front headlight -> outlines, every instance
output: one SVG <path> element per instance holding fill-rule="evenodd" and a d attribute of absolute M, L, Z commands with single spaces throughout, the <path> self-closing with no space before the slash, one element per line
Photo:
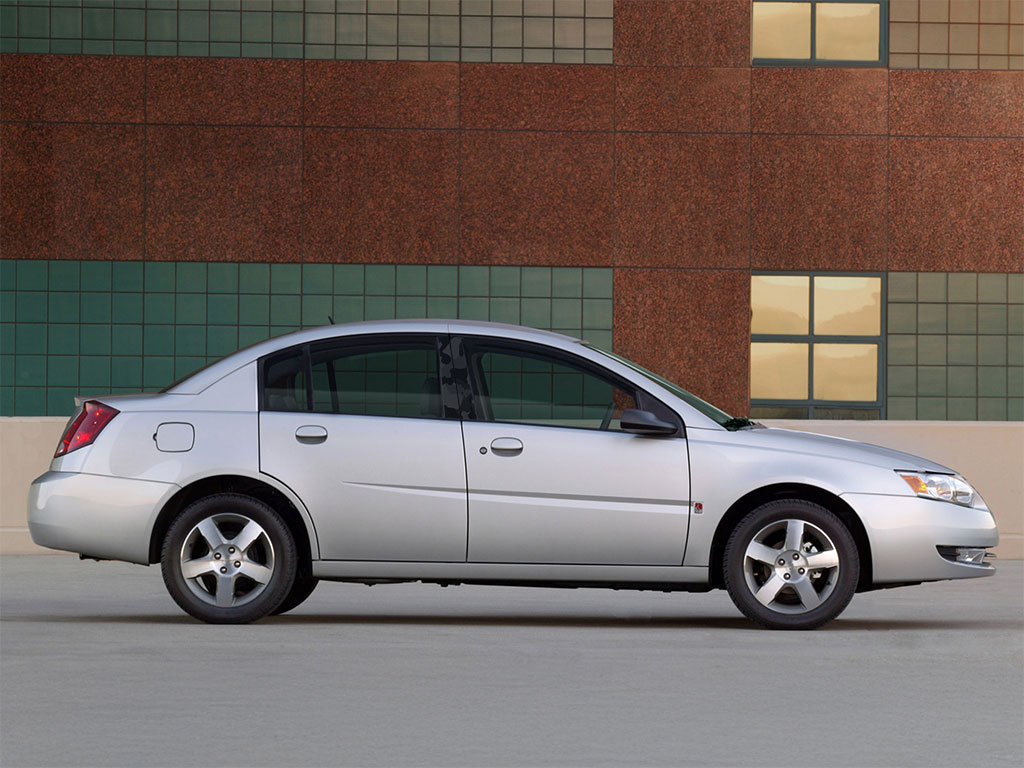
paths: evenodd
<path fill-rule="evenodd" d="M 975 493 L 972 487 L 959 476 L 929 473 L 917 473 L 896 471 L 917 495 L 944 501 L 948 501 L 967 506 L 972 504 Z"/>

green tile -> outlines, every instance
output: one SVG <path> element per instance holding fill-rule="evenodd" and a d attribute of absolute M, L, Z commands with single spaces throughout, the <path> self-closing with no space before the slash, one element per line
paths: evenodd
<path fill-rule="evenodd" d="M 1005 335 L 1007 331 L 1007 305 L 982 305 L 978 307 L 978 334 L 1001 334 Z"/>
<path fill-rule="evenodd" d="M 238 325 L 239 304 L 238 296 L 226 294 L 220 295 L 211 293 L 207 298 L 207 322 L 211 325 Z"/>
<path fill-rule="evenodd" d="M 18 17 L 18 32 L 20 38 L 49 38 L 49 10 L 46 8 L 20 7 Z"/>
<path fill-rule="evenodd" d="M 79 292 L 61 291 L 63 292 L 49 292 L 48 297 L 48 321 L 52 323 L 77 323 L 79 319 Z"/>
<path fill-rule="evenodd" d="M 238 328 L 233 325 L 231 326 L 209 326 L 207 329 L 207 354 L 211 356 L 220 357 L 225 356 L 235 351 L 239 348 L 238 343 Z"/>
<path fill-rule="evenodd" d="M 175 379 L 174 374 L 173 357 L 153 357 L 147 356 L 143 361 L 143 387 L 148 390 L 155 390 L 165 387 Z"/>
<path fill-rule="evenodd" d="M 426 297 L 420 296 L 413 296 L 401 297 L 396 297 L 395 306 L 395 313 L 397 318 L 409 318 L 411 319 L 427 317 L 427 301 Z"/>
<path fill-rule="evenodd" d="M 15 383 L 19 386 L 36 386 L 40 387 L 45 386 L 47 357 L 41 354 L 31 355 L 24 355 L 18 354 L 15 360 Z M 43 346 L 37 349 L 42 350 Z"/>
<path fill-rule="evenodd" d="M 53 387 L 72 386 L 77 385 L 78 379 L 78 357 L 70 355 L 48 355 L 47 360 L 47 386 Z"/>
<path fill-rule="evenodd" d="M 489 272 L 487 267 L 473 266 L 459 267 L 459 286 L 458 288 L 460 297 L 472 297 L 487 296 L 489 292 Z"/>
<path fill-rule="evenodd" d="M 1009 336 L 1007 339 L 1007 360 L 1010 365 L 1024 365 L 1024 337 L 1020 336 Z"/>
<path fill-rule="evenodd" d="M 16 319 L 18 323 L 33 322 L 45 322 L 47 318 L 47 294 L 43 292 L 29 291 L 18 291 L 16 298 Z"/>
<path fill-rule="evenodd" d="M 92 55 L 111 55 L 114 51 L 114 44 L 110 41 L 84 40 L 82 46 L 82 53 Z"/>
<path fill-rule="evenodd" d="M 206 364 L 206 356 L 201 357 L 189 356 L 187 357 L 176 357 L 174 360 L 174 380 L 180 380 L 192 375 Z"/>
<path fill-rule="evenodd" d="M 47 352 L 51 355 L 76 355 L 79 351 L 79 326 L 75 324 L 49 324 L 47 335 Z"/>
<path fill-rule="evenodd" d="M 958 303 L 977 303 L 977 275 L 973 273 L 953 273 L 948 276 L 948 301 Z"/>
<path fill-rule="evenodd" d="M 613 336 L 612 331 L 606 330 L 584 329 L 582 333 L 583 340 L 596 347 L 606 350 L 611 350 L 613 343 Z"/>
<path fill-rule="evenodd" d="M 398 296 L 420 296 L 425 297 L 427 293 L 427 267 L 415 265 L 398 265 L 396 276 L 396 291 Z"/>
<path fill-rule="evenodd" d="M 1007 392 L 1010 397 L 1020 397 L 1024 396 L 1024 367 L 1016 366 L 1007 368 Z"/>
<path fill-rule="evenodd" d="M 140 355 L 143 350 L 143 327 L 139 325 L 113 325 L 111 331 L 113 353 L 117 355 Z"/>
<path fill-rule="evenodd" d="M 176 267 L 176 277 L 175 290 L 179 293 L 204 293 L 207 289 L 207 267 L 206 263 L 186 262 L 179 262 Z"/>
<path fill-rule="evenodd" d="M 980 274 L 978 277 L 978 301 L 981 303 L 1007 303 L 1007 275 L 1003 274 Z"/>
<path fill-rule="evenodd" d="M 458 268 L 453 266 L 428 266 L 427 271 L 427 296 L 454 297 L 458 296 Z"/>
<path fill-rule="evenodd" d="M 13 37 L 17 35 L 17 7 L 5 6 L 0 7 L 0 33 L 6 37 Z"/>
<path fill-rule="evenodd" d="M 245 294 L 268 294 L 270 289 L 270 264 L 240 264 L 239 269 L 239 292 Z"/>
<path fill-rule="evenodd" d="M 146 15 L 144 10 L 119 9 L 114 10 L 114 36 L 116 40 L 145 40 L 146 24 Z"/>
<path fill-rule="evenodd" d="M 605 298 L 609 299 L 613 298 L 613 270 L 609 268 L 589 268 L 583 270 L 583 296 L 586 298 Z"/>
<path fill-rule="evenodd" d="M 41 260 L 18 260 L 17 265 L 17 290 L 22 291 L 39 291 L 46 290 L 48 286 L 48 262 Z"/>
<path fill-rule="evenodd" d="M 275 295 L 270 302 L 270 325 L 291 326 L 299 327 L 301 320 L 301 310 L 300 297 L 296 295 Z"/>
<path fill-rule="evenodd" d="M 237 12 L 210 11 L 210 41 L 235 42 L 240 41 L 241 29 L 241 15 Z"/>
<path fill-rule="evenodd" d="M 993 398 L 983 397 L 978 399 L 978 421 L 1005 421 L 1007 417 L 1007 402 L 1006 398 Z"/>
<path fill-rule="evenodd" d="M 551 321 L 551 308 L 552 300 L 547 298 L 523 298 L 521 301 L 521 323 L 526 326 L 549 330 L 552 326 Z"/>
<path fill-rule="evenodd" d="M 79 382 L 82 387 L 109 387 L 111 383 L 111 362 L 109 356 L 82 356 L 79 361 Z"/>
<path fill-rule="evenodd" d="M 302 292 L 302 266 L 298 264 L 272 264 L 270 268 L 270 289 L 273 294 L 298 294 Z"/>
<path fill-rule="evenodd" d="M 1007 305 L 1007 329 L 1010 334 L 1024 334 L 1024 305 Z"/>
<path fill-rule="evenodd" d="M 178 39 L 182 41 L 206 41 L 210 39 L 209 18 L 208 12 L 183 10 L 178 13 Z"/>
<path fill-rule="evenodd" d="M 895 396 L 915 396 L 917 391 L 916 376 L 917 367 L 909 366 L 895 366 L 891 365 L 887 367 L 887 392 L 890 397 Z"/>
<path fill-rule="evenodd" d="M 11 259 L 0 259 L 0 290 L 7 291 L 13 291 L 16 287 L 17 262 Z M 78 262 L 69 262 L 76 264 Z"/>
<path fill-rule="evenodd" d="M 49 274 L 48 285 L 50 291 L 77 291 L 81 290 L 80 281 L 80 269 L 78 261 L 62 260 L 60 261 L 51 261 L 48 270 Z"/>
<path fill-rule="evenodd" d="M 496 322 L 516 325 L 520 324 L 520 302 L 519 298 L 502 297 L 491 297 L 489 311 L 491 321 Z"/>
<path fill-rule="evenodd" d="M 947 306 L 944 304 L 918 304 L 918 333 L 946 333 L 947 329 L 946 324 L 946 314 Z"/>
<path fill-rule="evenodd" d="M 64 416 L 69 417 L 76 411 L 75 399 L 78 389 L 71 387 L 63 388 L 48 388 L 46 395 L 46 401 L 47 405 L 46 414 L 50 416 Z"/>
<path fill-rule="evenodd" d="M 518 297 L 521 291 L 520 284 L 520 267 L 513 267 L 498 266 L 490 268 L 489 292 L 492 297 Z"/>
<path fill-rule="evenodd" d="M 41 351 L 46 348 L 46 340 L 47 326 L 43 324 L 18 323 L 15 326 L 16 337 L 15 342 L 15 352 L 28 354 Z"/>
<path fill-rule="evenodd" d="M 13 291 L 0 292 L 0 322 L 9 323 L 13 323 L 16 318 L 16 300 L 17 294 Z"/>
<path fill-rule="evenodd" d="M 394 296 L 396 285 L 396 271 L 394 265 L 368 265 L 365 269 L 365 291 L 366 295 L 387 296 Z"/>
<path fill-rule="evenodd" d="M 45 389 L 33 387 L 29 388 L 19 387 L 15 391 L 15 414 L 26 416 L 37 416 L 46 414 L 45 393 Z"/>
<path fill-rule="evenodd" d="M 892 272 L 888 274 L 887 287 L 888 302 L 917 302 L 917 277 L 916 273 Z"/>
<path fill-rule="evenodd" d="M 946 273 L 928 273 L 926 272 L 917 274 L 917 300 L 919 303 L 928 302 L 938 302 L 945 303 L 947 300 L 946 285 Z"/>
<path fill-rule="evenodd" d="M 146 11 L 146 38 L 153 41 L 172 41 L 177 40 L 177 13 L 172 10 L 151 10 Z"/>
<path fill-rule="evenodd" d="M 206 310 L 206 294 L 184 294 L 178 293 L 176 297 L 175 305 L 175 322 L 180 325 L 195 325 L 200 324 L 205 325 L 207 321 Z"/>
<path fill-rule="evenodd" d="M 891 304 L 888 306 L 887 321 L 887 329 L 889 333 L 915 333 L 917 329 L 917 309 L 915 304 Z"/>
<path fill-rule="evenodd" d="M 547 298 L 551 297 L 551 268 L 547 267 L 522 267 L 522 296 L 526 297 Z"/>
<path fill-rule="evenodd" d="M 943 335 L 921 335 L 917 337 L 917 363 L 924 365 L 945 365 L 947 361 L 947 337 Z"/>
<path fill-rule="evenodd" d="M 978 362 L 982 365 L 1005 365 L 1007 362 L 1007 337 L 1003 336 L 978 336 Z"/>
<path fill-rule="evenodd" d="M 51 28 L 50 33 L 53 38 L 80 38 L 82 34 L 82 22 L 81 9 L 75 8 L 67 8 L 53 7 L 50 13 L 50 22 Z"/>
<path fill-rule="evenodd" d="M 333 269 L 331 264 L 307 264 L 302 266 L 302 293 L 306 295 L 331 295 L 333 291 Z"/>
<path fill-rule="evenodd" d="M 582 328 L 587 329 L 610 329 L 612 326 L 612 314 L 613 308 L 611 299 L 583 299 Z"/>
<path fill-rule="evenodd" d="M 240 326 L 238 329 L 238 346 L 240 349 L 269 338 L 269 328 L 266 326 Z"/>
<path fill-rule="evenodd" d="M 0 388 L 0 416 L 13 416 L 15 413 L 15 391 L 14 387 L 4 386 Z"/>
<path fill-rule="evenodd" d="M 334 296 L 333 316 L 336 323 L 340 323 L 357 322 L 363 320 L 364 314 L 364 302 L 362 296 L 355 296 L 348 295 L 344 296 Z"/>
<path fill-rule="evenodd" d="M 241 28 L 242 40 L 248 42 L 271 42 L 272 22 L 270 13 L 256 12 L 242 12 Z"/>
<path fill-rule="evenodd" d="M 947 388 L 948 394 L 952 396 L 973 397 L 977 395 L 977 382 L 978 376 L 977 369 L 972 366 L 951 366 L 947 369 Z"/>
<path fill-rule="evenodd" d="M 142 357 L 112 357 L 111 362 L 111 386 L 135 388 L 142 386 Z"/>
<path fill-rule="evenodd" d="M 947 399 L 947 419 L 953 421 L 972 421 L 977 419 L 977 399 L 973 397 L 951 397 Z"/>
<path fill-rule="evenodd" d="M 978 309 L 977 305 L 969 304 L 971 305 L 948 305 L 948 332 L 959 334 L 972 334 L 977 332 L 978 322 Z"/>
<path fill-rule="evenodd" d="M 1018 273 L 1016 274 L 1011 274 L 1007 276 L 1007 284 L 1008 302 L 1012 304 L 1020 304 L 1024 303 L 1024 274 Z"/>
<path fill-rule="evenodd" d="M 481 320 L 485 321 L 489 319 L 489 302 L 486 298 L 466 297 L 459 300 L 458 318 L 468 320 Z"/>
<path fill-rule="evenodd" d="M 917 371 L 917 394 L 923 396 L 943 396 L 947 393 L 946 386 L 946 368 L 942 366 L 918 366 Z"/>
<path fill-rule="evenodd" d="M 366 296 L 364 303 L 364 316 L 366 320 L 378 320 L 393 319 L 395 316 L 395 300 L 394 296 Z"/>
<path fill-rule="evenodd" d="M 145 356 L 156 355 L 174 355 L 174 325 L 146 325 L 143 330 L 143 348 Z"/>
<path fill-rule="evenodd" d="M 943 397 L 920 397 L 917 402 L 917 420 L 946 420 L 946 399 Z"/>
<path fill-rule="evenodd" d="M 146 294 L 144 301 L 144 319 L 146 323 L 169 324 L 174 322 L 174 313 L 175 295 L 171 293 L 162 293 L 158 294 Z"/>
<path fill-rule="evenodd" d="M 242 43 L 241 50 L 241 56 L 244 58 L 268 58 L 272 57 L 272 46 L 268 43 Z"/>
<path fill-rule="evenodd" d="M 582 269 L 578 268 L 552 268 L 552 298 L 571 298 L 582 297 Z"/>
<path fill-rule="evenodd" d="M 18 40 L 14 38 L 0 37 L 0 53 L 18 53 Z M 4 403 L 10 403 L 10 410 L 5 409 L 0 411 L 0 415 L 13 415 L 13 388 L 5 387 L 0 387 L 0 397 L 4 398 Z"/>
<path fill-rule="evenodd" d="M 240 55 L 240 45 L 237 43 L 228 43 L 210 42 L 210 57 L 219 57 L 238 58 Z"/>
<path fill-rule="evenodd" d="M 582 327 L 582 301 L 578 299 L 562 299 L 556 298 L 552 300 L 552 329 L 578 329 Z"/>
<path fill-rule="evenodd" d="M 265 295 L 250 295 L 244 294 L 239 296 L 239 324 L 244 325 L 265 325 L 269 324 L 269 297 Z"/>
<path fill-rule="evenodd" d="M 426 310 L 427 312 L 427 317 L 441 319 L 454 319 L 458 317 L 458 299 L 453 297 L 435 296 L 437 297 L 428 297 Z"/>
<path fill-rule="evenodd" d="M 113 293 L 112 298 L 112 317 L 114 323 L 142 323 L 144 318 L 143 309 L 143 293 Z"/>
<path fill-rule="evenodd" d="M 301 323 L 303 327 L 316 327 L 329 324 L 329 317 L 333 311 L 333 296 L 306 295 L 301 298 Z"/>
<path fill-rule="evenodd" d="M 364 291 L 364 269 L 363 265 L 345 264 L 333 266 L 333 290 L 335 294 L 346 295 L 362 295 Z"/>
<path fill-rule="evenodd" d="M 15 349 L 16 327 L 14 323 L 4 323 L 0 325 L 0 353 L 12 353 Z"/>
<path fill-rule="evenodd" d="M 335 39 L 335 17 L 334 13 L 324 14 L 306 12 L 305 17 L 305 33 L 304 42 L 312 44 L 321 44 L 333 46 Z"/>
<path fill-rule="evenodd" d="M 1007 412 L 1007 420 L 1014 421 L 1024 421 L 1024 398 L 1008 398 L 1006 402 Z"/>
<path fill-rule="evenodd" d="M 141 292 L 144 288 L 144 266 L 142 262 L 117 262 L 106 264 L 107 278 L 110 288 L 105 289 L 95 288 L 95 290 L 111 290 L 126 292 Z M 86 271 L 92 265 L 88 262 L 84 262 L 82 266 L 83 274 L 83 284 L 85 283 Z M 97 285 L 100 280 L 100 276 L 97 272 Z"/>
<path fill-rule="evenodd" d="M 303 13 L 275 12 L 273 16 L 273 42 L 278 43 L 301 43 L 303 39 Z"/>
<path fill-rule="evenodd" d="M 189 357 L 206 356 L 206 328 L 202 326 L 179 326 L 175 330 L 175 355 L 179 357 Z"/>
<path fill-rule="evenodd" d="M 92 293 L 82 297 L 80 305 L 80 320 L 84 323 L 109 323 L 111 320 L 111 294 L 101 293 Z"/>
<path fill-rule="evenodd" d="M 145 265 L 145 290 L 147 293 L 156 292 L 173 292 L 175 289 L 175 264 L 166 262 L 147 262 Z"/>
<path fill-rule="evenodd" d="M 111 325 L 100 325 L 86 324 L 77 327 L 79 331 L 80 349 L 82 355 L 109 355 L 111 351 Z"/>
<path fill-rule="evenodd" d="M 978 367 L 978 394 L 983 397 L 1005 397 L 1007 394 L 1007 368 L 1000 366 L 994 366 L 990 367 Z"/>
<path fill-rule="evenodd" d="M 77 39 L 52 39 L 50 42 L 50 53 L 55 54 L 78 54 L 82 53 L 83 44 L 81 40 Z"/>
<path fill-rule="evenodd" d="M 6 386 L 12 386 L 15 382 L 15 356 L 12 354 L 0 354 L 0 383 Z"/>
<path fill-rule="evenodd" d="M 887 336 L 887 359 L 890 364 L 898 365 L 915 364 L 917 361 L 917 337 L 913 335 L 891 334 Z"/>
<path fill-rule="evenodd" d="M 113 10 L 85 8 L 82 13 L 83 37 L 88 39 L 103 40 L 113 39 Z"/>
<path fill-rule="evenodd" d="M 280 58 L 301 59 L 303 55 L 303 48 L 301 44 L 284 44 L 274 43 L 272 50 L 272 56 L 275 58 Z"/>

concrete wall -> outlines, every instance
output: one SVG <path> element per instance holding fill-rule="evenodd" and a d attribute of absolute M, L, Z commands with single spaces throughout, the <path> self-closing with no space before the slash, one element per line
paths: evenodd
<path fill-rule="evenodd" d="M 995 513 L 1001 535 L 1001 543 L 996 552 L 1002 558 L 1024 558 L 1024 424 L 988 422 L 771 421 L 769 425 L 817 432 L 869 442 L 928 457 L 959 471 L 974 484 Z M 46 552 L 32 544 L 26 526 L 26 498 L 28 486 L 34 478 L 46 470 L 65 423 L 63 418 L 14 418 L 0 418 L 0 554 Z"/>

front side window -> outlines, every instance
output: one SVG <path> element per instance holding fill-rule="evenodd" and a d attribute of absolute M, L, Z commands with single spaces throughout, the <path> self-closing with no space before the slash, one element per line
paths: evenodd
<path fill-rule="evenodd" d="M 780 64 L 790 66 L 803 64 L 813 66 L 843 65 L 883 65 L 886 60 L 885 22 L 886 18 L 884 0 L 754 0 L 752 5 L 751 38 L 751 53 L 754 63 L 764 65 Z"/>

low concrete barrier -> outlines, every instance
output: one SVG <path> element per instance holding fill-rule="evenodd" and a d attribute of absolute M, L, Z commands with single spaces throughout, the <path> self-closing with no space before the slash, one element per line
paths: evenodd
<path fill-rule="evenodd" d="M 977 488 L 994 512 L 1000 529 L 1001 543 L 996 551 L 1000 558 L 1024 558 L 1024 424 L 991 422 L 809 421 L 765 421 L 767 425 L 822 433 L 876 444 L 928 457 L 959 471 Z M 28 487 L 33 479 L 46 470 L 66 420 L 62 418 L 0 417 L 0 554 L 53 552 L 36 547 L 31 541 L 26 524 L 26 500 Z"/>

